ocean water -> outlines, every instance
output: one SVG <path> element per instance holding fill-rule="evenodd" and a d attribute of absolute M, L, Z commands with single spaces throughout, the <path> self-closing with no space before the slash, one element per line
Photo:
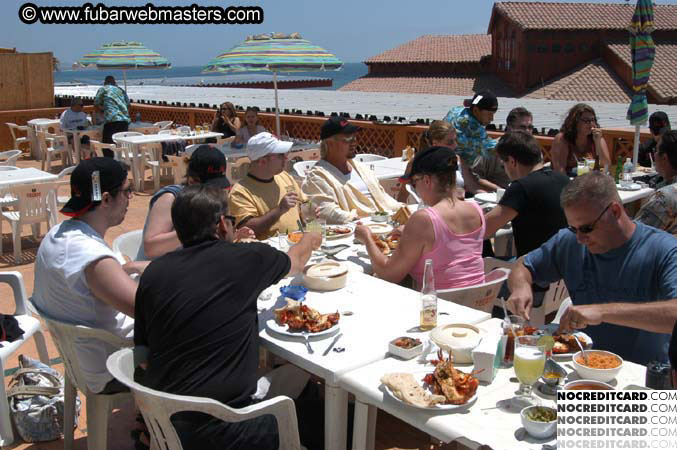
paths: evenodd
<path fill-rule="evenodd" d="M 272 74 L 261 72 L 246 74 L 227 75 L 217 74 L 200 74 L 202 66 L 188 66 L 184 67 L 175 67 L 165 70 L 126 70 L 127 85 L 189 85 L 202 83 L 206 84 L 233 81 L 239 82 L 272 80 Z M 316 88 L 335 90 L 367 73 L 367 66 L 362 63 L 345 63 L 340 71 L 308 72 L 280 73 L 277 80 L 291 79 L 330 78 L 334 81 L 332 87 Z M 55 85 L 86 84 L 101 85 L 106 75 L 113 75 L 121 85 L 124 74 L 119 70 L 102 71 L 87 69 L 81 70 L 64 70 L 54 73 Z"/>

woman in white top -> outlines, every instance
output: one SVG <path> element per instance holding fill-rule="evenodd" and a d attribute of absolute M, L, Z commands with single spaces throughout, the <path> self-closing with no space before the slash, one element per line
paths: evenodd
<path fill-rule="evenodd" d="M 248 107 L 245 113 L 245 124 L 239 128 L 233 144 L 246 144 L 251 137 L 261 132 L 268 131 L 263 126 L 259 124 L 258 117 L 258 108 Z"/>

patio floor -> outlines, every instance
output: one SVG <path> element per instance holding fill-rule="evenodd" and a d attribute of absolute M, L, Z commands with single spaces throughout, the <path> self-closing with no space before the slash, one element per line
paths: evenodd
<path fill-rule="evenodd" d="M 462 447 L 455 444 L 433 445 L 428 435 L 383 412 L 379 412 L 376 433 L 376 449 L 434 449 L 454 450 Z M 4 254 L 0 254 L 0 271 L 18 271 L 23 275 L 27 296 L 32 295 L 34 279 L 34 262 L 39 242 L 30 237 L 30 227 L 25 227 L 22 237 L 22 264 L 15 266 L 12 251 L 11 230 L 7 222 L 3 221 L 2 225 Z M 144 223 L 149 199 L 152 194 L 152 182 L 147 179 L 144 192 L 134 194 L 131 200 L 126 218 L 121 225 L 111 228 L 105 237 L 109 245 L 119 234 L 142 228 Z M 130 407 L 114 411 L 109 422 L 108 449 L 133 450 L 134 445 L 129 432 L 133 428 L 134 408 L 130 401 Z M 17 368 L 17 357 L 20 352 L 37 360 L 37 353 L 32 339 L 17 352 L 8 359 L 5 374 L 5 384 L 9 382 L 11 374 Z M 86 437 L 85 398 L 81 395 L 82 406 L 78 429 L 75 432 L 75 449 L 86 449 Z M 51 441 L 52 442 L 30 444 L 21 442 L 5 448 L 10 449 L 54 450 L 63 448 L 63 440 Z M 0 288 L 0 313 L 13 314 L 12 293 L 8 286 L 3 284 Z M 49 332 L 45 331 L 49 355 L 54 363 L 54 367 L 63 374 L 63 367 L 60 363 L 59 354 L 51 339 Z M 33 167 L 40 168 L 40 163 L 32 160 L 21 160 L 16 165 L 20 167 Z M 57 173 L 61 168 L 57 165 L 53 172 Z M 44 224 L 40 233 L 45 234 Z"/>

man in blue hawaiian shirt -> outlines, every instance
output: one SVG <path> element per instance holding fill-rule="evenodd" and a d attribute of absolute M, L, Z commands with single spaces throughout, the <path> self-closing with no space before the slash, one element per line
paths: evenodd
<path fill-rule="evenodd" d="M 456 151 L 466 166 L 470 167 L 478 156 L 487 156 L 495 154 L 496 140 L 489 138 L 485 127 L 492 122 L 498 107 L 498 100 L 491 92 L 479 92 L 470 100 L 466 100 L 462 106 L 452 108 L 443 119 L 452 124 L 456 130 L 457 138 L 457 147 Z"/>
<path fill-rule="evenodd" d="M 95 96 L 94 106 L 96 110 L 104 112 L 104 125 L 102 133 L 102 143 L 113 143 L 112 137 L 115 133 L 128 131 L 128 128 L 130 120 L 128 108 L 130 102 L 126 92 L 116 84 L 114 77 L 109 75 L 105 79 L 103 87 L 99 88 Z M 104 155 L 113 157 L 113 151 L 104 148 Z"/>

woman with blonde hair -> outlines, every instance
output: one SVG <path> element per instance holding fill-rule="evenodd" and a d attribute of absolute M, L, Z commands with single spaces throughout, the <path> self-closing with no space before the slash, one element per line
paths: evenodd
<path fill-rule="evenodd" d="M 452 150 L 456 150 L 456 132 L 453 126 L 448 122 L 441 120 L 433 120 L 426 131 L 421 136 L 419 142 L 419 149 L 416 153 L 425 151 L 434 146 L 440 146 L 448 148 Z M 405 174 L 400 180 L 401 186 L 396 199 L 401 202 L 406 203 L 409 194 L 405 186 L 409 182 L 408 177 L 411 170 L 412 161 L 410 161 L 405 170 Z M 464 188 L 464 179 L 460 172 L 456 172 L 456 188 Z"/>
<path fill-rule="evenodd" d="M 252 107 L 247 107 L 245 114 L 245 122 L 238 132 L 234 144 L 244 144 L 246 145 L 250 138 L 255 135 L 262 132 L 267 131 L 266 128 L 261 125 L 258 118 L 258 108 Z"/>
<path fill-rule="evenodd" d="M 457 199 L 455 193 L 455 183 L 458 165 L 456 153 L 448 147 L 436 146 L 418 153 L 413 161 L 409 178 L 412 185 L 425 204 L 429 207 L 415 212 L 408 221 L 399 240 L 399 244 L 390 258 L 384 255 L 374 241 L 368 227 L 358 224 L 355 231 L 355 237 L 366 246 L 375 276 L 397 284 L 410 274 L 419 288 L 421 286 L 425 261 L 432 258 L 436 289 L 447 289 L 484 283 L 484 269 L 482 257 L 483 239 L 486 226 L 482 209 L 474 202 L 467 202 Z"/>
<path fill-rule="evenodd" d="M 608 168 L 611 163 L 609 150 L 602 136 L 602 131 L 599 127 L 594 109 L 586 104 L 580 103 L 573 106 L 568 113 L 561 130 L 554 138 L 551 150 L 552 169 L 564 173 L 569 173 L 576 169 L 578 161 L 586 159 L 595 159 L 595 169 Z"/>

